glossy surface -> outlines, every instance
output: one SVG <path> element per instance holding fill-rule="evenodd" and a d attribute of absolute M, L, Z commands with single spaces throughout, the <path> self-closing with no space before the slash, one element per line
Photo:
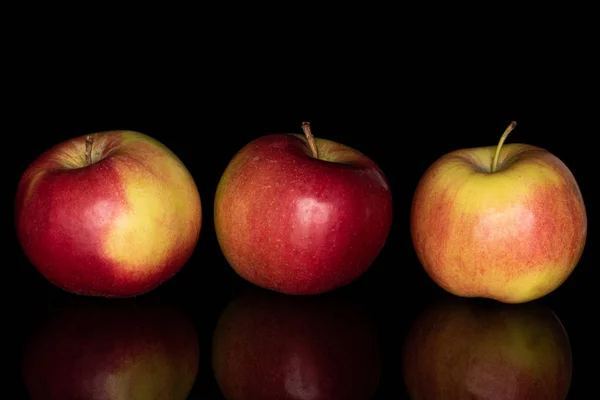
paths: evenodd
<path fill-rule="evenodd" d="M 23 379 L 28 393 L 32 400 L 68 400 L 72 399 L 101 400 L 143 399 L 152 400 L 170 399 L 175 400 L 185 400 L 192 389 L 198 371 L 199 353 L 197 334 L 190 318 L 179 309 L 159 303 L 154 304 L 151 299 L 131 300 L 79 299 L 70 298 L 68 303 L 63 305 L 41 321 L 37 329 L 31 332 L 25 340 L 21 366 Z"/>
<path fill-rule="evenodd" d="M 561 400 L 567 398 L 573 371 L 571 348 L 568 335 L 560 321 L 549 307 L 534 303 L 509 305 L 481 300 L 459 298 L 447 295 L 427 306 L 413 323 L 405 341 L 403 351 L 403 374 L 409 396 L 412 400 L 437 399 L 536 399 Z"/>
<path fill-rule="evenodd" d="M 381 357 L 376 328 L 367 311 L 360 303 L 338 293 L 319 297 L 291 297 L 251 288 L 231 301 L 220 317 L 214 332 L 212 348 L 212 363 L 216 380 L 225 397 L 232 400 L 340 399 L 361 400 L 373 397 L 378 387 L 381 371 Z"/>
<path fill-rule="evenodd" d="M 171 400 L 205 398 L 220 400 L 267 399 L 358 400 L 398 398 L 416 400 L 436 398 L 459 399 L 571 399 L 592 387 L 584 362 L 593 360 L 594 341 L 587 321 L 574 312 L 589 303 L 569 285 L 559 293 L 529 304 L 505 305 L 490 300 L 457 298 L 426 280 L 412 274 L 411 287 L 403 294 L 391 280 L 385 264 L 375 264 L 372 272 L 347 287 L 324 295 L 290 296 L 259 289 L 233 274 L 223 275 L 225 264 L 207 266 L 197 262 L 161 288 L 135 299 L 88 298 L 64 293 L 42 280 L 30 279 L 36 290 L 37 306 L 20 305 L 21 318 L 11 323 L 15 339 L 18 390 L 34 400 L 125 399 Z M 198 271 L 212 270 L 212 281 L 202 283 Z"/>

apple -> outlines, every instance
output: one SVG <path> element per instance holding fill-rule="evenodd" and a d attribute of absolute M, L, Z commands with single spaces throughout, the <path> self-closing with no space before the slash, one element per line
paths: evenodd
<path fill-rule="evenodd" d="M 505 131 L 496 147 L 484 147 L 456 150 L 442 156 L 427 169 L 417 186 L 413 199 L 410 220 L 412 240 L 419 260 L 427 274 L 443 289 L 457 296 L 488 298 L 507 303 L 522 303 L 542 297 L 558 288 L 574 270 L 583 251 L 587 233 L 587 219 L 585 205 L 575 177 L 563 162 L 547 150 L 528 144 L 502 144 L 517 123 L 513 122 Z"/>
<path fill-rule="evenodd" d="M 82 295 L 113 297 L 129 297 L 147 292 L 157 287 L 176 274 L 190 257 L 197 243 L 202 222 L 200 196 L 192 176 L 178 157 L 160 142 L 142 133 L 130 131 L 106 131 L 78 137 L 57 144 L 43 153 L 29 165 L 22 176 L 17 189 L 15 212 L 16 231 L 23 251 L 33 265 L 48 281 L 66 291 Z"/>
<path fill-rule="evenodd" d="M 312 137 L 308 122 L 303 125 L 304 136 L 293 134 L 275 134 L 259 137 L 242 148 L 228 164 L 218 184 L 214 202 L 214 220 L 217 238 L 223 254 L 235 272 L 246 280 L 260 287 L 287 294 L 318 294 L 349 284 L 365 272 L 380 253 L 387 239 L 392 220 L 392 200 L 389 186 L 383 173 L 376 163 L 355 149 L 329 140 Z"/>
<path fill-rule="evenodd" d="M 372 398 L 378 387 L 382 362 L 376 329 L 365 309 L 358 303 L 336 292 L 312 296 L 290 296 L 254 287 L 229 302 L 219 319 L 213 336 L 212 359 L 214 375 L 223 396 L 228 400 L 284 400 L 288 399 L 335 400 L 362 400 Z"/>
<path fill-rule="evenodd" d="M 452 296 L 450 300 L 444 298 L 427 307 L 413 323 L 404 342 L 403 371 L 405 386 L 411 400 L 440 399 L 497 399 L 524 400 L 529 399 L 564 400 L 568 395 L 572 373 L 572 355 L 568 336 L 558 317 L 548 308 L 535 302 L 514 305 L 482 299 L 461 298 Z"/>
<path fill-rule="evenodd" d="M 188 316 L 177 307 L 152 301 L 142 301 L 138 298 L 127 299 L 81 298 L 77 301 L 65 305 L 45 319 L 26 339 L 21 362 L 22 377 L 31 400 L 81 400 L 163 399 L 185 400 L 194 385 L 199 366 L 199 347 L 196 330 Z"/>

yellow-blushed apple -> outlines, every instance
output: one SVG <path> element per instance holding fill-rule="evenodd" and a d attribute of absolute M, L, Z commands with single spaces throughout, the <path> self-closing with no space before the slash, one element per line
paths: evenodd
<path fill-rule="evenodd" d="M 404 341 L 402 363 L 405 386 L 411 400 L 439 399 L 450 400 L 474 399 L 525 400 L 566 400 L 570 388 L 573 364 L 570 343 L 567 333 L 557 316 L 547 307 L 536 302 L 521 304 L 506 304 L 486 299 L 469 299 L 446 294 L 426 307 L 413 323 Z"/>
<path fill-rule="evenodd" d="M 114 130 L 76 137 L 53 146 L 33 161 L 22 175 L 16 194 L 15 223 L 19 241 L 25 254 L 36 269 L 53 284 L 67 291 L 78 294 L 111 297 L 125 297 L 137 295 L 150 291 L 175 275 L 190 257 L 197 243 L 202 221 L 200 196 L 192 176 L 179 158 L 164 145 L 155 139 L 139 132 Z"/>
<path fill-rule="evenodd" d="M 506 138 L 516 125 L 513 121 L 503 134 L 497 146 L 462 149 L 445 154 L 433 163 L 422 176 L 414 194 L 410 218 L 411 235 L 416 253 L 425 271 L 443 289 L 458 296 L 491 298 L 506 303 L 522 303 L 542 297 L 558 288 L 574 270 L 583 252 L 587 233 L 587 219 L 585 205 L 576 179 L 567 166 L 555 155 L 544 149 L 528 144 L 503 144 Z"/>

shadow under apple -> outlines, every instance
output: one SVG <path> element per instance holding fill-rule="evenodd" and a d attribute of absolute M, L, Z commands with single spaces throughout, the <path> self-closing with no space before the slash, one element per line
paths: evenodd
<path fill-rule="evenodd" d="M 148 298 L 116 299 L 78 298 L 61 305 L 57 311 L 46 318 L 26 339 L 21 366 L 24 383 L 32 400 L 112 400 L 133 399 L 156 400 L 185 400 L 193 387 L 199 367 L 199 344 L 194 326 L 186 314 L 176 307 Z"/>
<path fill-rule="evenodd" d="M 404 343 L 403 356 L 403 373 L 407 392 L 412 400 L 437 399 L 493 399 L 504 400 L 535 399 L 562 400 L 567 397 L 572 375 L 572 359 L 570 343 L 566 331 L 557 316 L 548 308 L 536 302 L 516 305 L 509 305 L 487 300 L 461 298 L 447 294 L 443 296 L 423 311 L 414 322 Z"/>
<path fill-rule="evenodd" d="M 212 360 L 215 378 L 224 397 L 229 400 L 312 399 L 362 400 L 372 398 L 378 387 L 381 370 L 381 357 L 376 329 L 365 309 L 346 296 L 334 292 L 315 296 L 290 296 L 251 287 L 230 302 L 221 315 L 213 336 Z"/>

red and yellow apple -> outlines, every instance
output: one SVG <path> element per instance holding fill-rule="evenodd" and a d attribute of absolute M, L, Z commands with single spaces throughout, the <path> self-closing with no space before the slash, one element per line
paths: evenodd
<path fill-rule="evenodd" d="M 556 156 L 544 149 L 526 144 L 502 144 L 515 125 L 514 121 L 502 136 L 497 146 L 456 150 L 442 156 L 429 167 L 421 178 L 414 195 L 410 219 L 412 239 L 418 257 L 427 274 L 442 288 L 455 295 L 466 297 L 484 297 L 507 303 L 522 303 L 542 297 L 558 288 L 574 270 L 583 251 L 587 233 L 587 218 L 583 198 L 575 178 L 566 165 Z"/>
<path fill-rule="evenodd" d="M 55 145 L 32 162 L 22 176 L 17 190 L 15 216 L 18 237 L 25 254 L 36 269 L 53 284 L 71 293 L 111 297 L 125 297 L 138 295 L 156 288 L 177 273 L 192 254 L 198 240 L 202 221 L 200 196 L 192 176 L 179 158 L 160 142 L 146 135 L 131 131 L 108 131 L 74 138 Z"/>
<path fill-rule="evenodd" d="M 413 323 L 404 342 L 403 371 L 405 386 L 411 400 L 439 399 L 450 400 L 460 399 L 563 400 L 567 398 L 572 377 L 572 355 L 568 336 L 558 317 L 547 307 L 533 303 L 511 305 L 482 299 L 444 298 L 425 309 Z"/>
<path fill-rule="evenodd" d="M 68 304 L 42 322 L 26 340 L 21 364 L 23 380 L 31 400 L 82 400 L 164 399 L 175 400 L 186 400 L 193 387 L 199 367 L 199 348 L 196 330 L 188 316 L 177 308 L 169 305 L 141 302 L 137 299 L 78 298 L 73 304 Z"/>
<path fill-rule="evenodd" d="M 312 136 L 307 122 L 302 125 L 305 135 L 287 134 L 266 135 L 247 144 L 233 157 L 223 174 L 217 188 L 214 204 L 214 220 L 217 237 L 224 256 L 238 275 L 257 286 L 287 294 L 313 294 L 326 292 L 350 283 L 362 275 L 377 257 L 385 244 L 392 223 L 392 201 L 390 189 L 383 173 L 374 161 L 358 151 L 342 144 Z"/>
<path fill-rule="evenodd" d="M 232 300 L 221 315 L 214 333 L 212 351 L 214 375 L 221 391 L 227 400 L 273 400 L 300 399 L 323 400 L 360 400 L 372 398 L 378 387 L 382 363 L 376 330 L 366 310 L 358 303 L 336 293 L 313 296 L 290 296 L 253 287 L 251 290 Z"/>

